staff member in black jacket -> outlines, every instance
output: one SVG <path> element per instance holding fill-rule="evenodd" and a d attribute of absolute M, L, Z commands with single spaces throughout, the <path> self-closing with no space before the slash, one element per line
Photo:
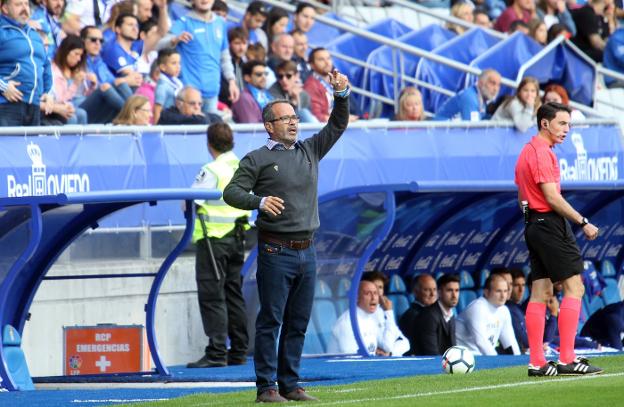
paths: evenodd
<path fill-rule="evenodd" d="M 460 281 L 457 275 L 446 274 L 439 277 L 437 281 L 438 291 L 438 300 L 433 304 L 423 309 L 416 319 L 415 326 L 416 324 L 419 333 L 416 338 L 416 355 L 441 355 L 450 347 L 456 345 L 455 326 L 455 319 L 453 315 L 453 308 L 457 306 L 459 298 Z"/>
<path fill-rule="evenodd" d="M 255 348 L 254 356 L 258 402 L 310 401 L 317 399 L 307 394 L 298 384 L 300 362 L 306 330 L 311 313 L 316 275 L 316 255 L 312 240 L 314 232 L 319 226 L 317 183 L 319 162 L 337 141 L 347 127 L 349 119 L 349 82 L 346 76 L 334 71 L 330 76 L 334 96 L 334 106 L 327 125 L 317 134 L 303 141 L 297 141 L 299 119 L 292 104 L 285 100 L 274 100 L 263 108 L 262 118 L 269 137 L 266 145 L 246 155 L 241 161 L 239 167 L 230 183 L 224 190 L 224 200 L 228 205 L 245 210 L 260 209 L 256 224 L 259 230 L 257 282 L 261 308 L 256 321 Z M 276 341 L 279 333 L 279 350 L 276 354 Z"/>

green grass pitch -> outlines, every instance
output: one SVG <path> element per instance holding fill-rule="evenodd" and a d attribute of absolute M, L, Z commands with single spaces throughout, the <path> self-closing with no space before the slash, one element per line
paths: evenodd
<path fill-rule="evenodd" d="M 305 390 L 321 400 L 316 403 L 298 403 L 316 406 L 374 406 L 378 407 L 423 405 L 428 407 L 443 406 L 494 406 L 498 407 L 517 406 L 525 407 L 546 406 L 601 406 L 614 407 L 624 405 L 624 355 L 593 358 L 592 363 L 605 369 L 604 374 L 590 377 L 573 376 L 550 378 L 528 378 L 526 366 L 485 370 L 478 370 L 467 375 L 449 375 L 445 374 L 407 377 L 395 379 L 368 381 L 336 386 L 312 386 Z M 159 402 L 132 404 L 131 407 L 144 406 L 171 407 L 230 406 L 238 407 L 255 405 L 255 390 L 231 393 L 205 393 Z M 289 401 L 288 405 L 298 404 Z"/>

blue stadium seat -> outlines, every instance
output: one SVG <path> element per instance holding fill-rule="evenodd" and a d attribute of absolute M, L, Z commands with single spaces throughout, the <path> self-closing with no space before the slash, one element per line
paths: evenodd
<path fill-rule="evenodd" d="M 478 288 L 483 288 L 485 284 L 486 279 L 488 278 L 490 274 L 490 270 L 488 269 L 483 269 L 477 272 L 477 278 L 479 282 Z"/>
<path fill-rule="evenodd" d="M 601 266 L 601 273 L 603 277 L 608 278 L 615 278 L 617 273 L 615 267 L 611 261 L 609 260 L 603 260 Z"/>
<path fill-rule="evenodd" d="M 467 289 L 474 289 L 475 285 L 474 280 L 470 273 L 466 271 L 462 271 L 459 273 L 460 281 L 460 289 L 464 290 Z"/>
<path fill-rule="evenodd" d="M 318 279 L 316 283 L 315 290 L 314 298 L 332 298 L 332 292 L 331 288 L 328 283 L 323 280 Z"/>
<path fill-rule="evenodd" d="M 473 300 L 477 299 L 477 295 L 475 291 L 471 290 L 461 290 L 460 292 L 458 306 L 457 304 L 456 312 L 459 313 L 463 311 Z"/>
<path fill-rule="evenodd" d="M 2 345 L 2 350 L 5 362 L 12 379 L 19 390 L 35 390 L 33 382 L 31 377 L 29 371 L 24 354 L 21 348 L 21 338 L 17 330 L 13 326 L 6 324 L 3 330 Z"/>
<path fill-rule="evenodd" d="M 618 302 L 622 300 L 618 286 L 616 280 L 611 278 L 606 278 L 605 281 L 606 285 L 602 292 L 601 296 L 606 305 Z"/>
<path fill-rule="evenodd" d="M 393 305 L 393 309 L 395 316 L 397 322 L 403 314 L 409 307 L 410 303 L 407 295 L 403 294 L 396 293 L 394 294 L 388 294 L 387 297 L 392 301 Z"/>
<path fill-rule="evenodd" d="M 590 299 L 589 297 L 585 296 L 584 295 L 583 301 L 587 303 L 587 318 L 588 318 L 596 312 L 605 306 L 605 302 L 601 296 L 595 296 Z"/>
<path fill-rule="evenodd" d="M 307 328 L 304 344 L 303 351 L 304 354 L 314 355 L 323 354 L 325 351 L 321 342 L 318 334 L 316 330 L 314 321 L 311 318 Z"/>
<path fill-rule="evenodd" d="M 407 291 L 406 285 L 402 277 L 398 274 L 394 274 L 390 276 L 389 281 L 388 287 L 386 291 L 389 293 L 406 293 Z"/>
<path fill-rule="evenodd" d="M 324 353 L 326 351 L 332 334 L 332 329 L 337 319 L 336 309 L 333 300 L 324 298 L 317 298 L 314 301 L 312 311 L 311 319 L 314 323 L 315 330 L 322 347 Z"/>
<path fill-rule="evenodd" d="M 349 295 L 349 291 L 351 286 L 351 280 L 348 278 L 341 278 L 338 282 L 336 289 L 336 296 L 339 298 L 346 297 Z"/>

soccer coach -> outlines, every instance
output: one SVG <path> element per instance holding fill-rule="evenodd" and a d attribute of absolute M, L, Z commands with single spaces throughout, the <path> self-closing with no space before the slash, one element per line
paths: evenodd
<path fill-rule="evenodd" d="M 244 210 L 260 209 L 256 223 L 259 231 L 258 238 L 257 280 L 260 308 L 256 322 L 254 359 L 258 402 L 312 401 L 317 399 L 307 394 L 298 384 L 300 361 L 307 327 L 311 312 L 316 280 L 316 254 L 312 240 L 314 231 L 319 227 L 318 200 L 317 186 L 319 162 L 338 140 L 347 127 L 349 120 L 349 98 L 350 90 L 348 78 L 334 70 L 327 78 L 333 90 L 334 105 L 328 123 L 317 134 L 303 141 L 297 141 L 299 119 L 292 104 L 285 100 L 272 101 L 264 107 L 262 115 L 264 126 L 269 136 L 266 145 L 247 154 L 240 162 L 239 167 L 224 192 L 223 199 L 231 206 Z M 276 342 L 279 333 L 279 349 L 276 353 Z"/>
<path fill-rule="evenodd" d="M 526 324 L 530 351 L 529 376 L 579 375 L 601 373 L 603 369 L 590 365 L 588 359 L 575 356 L 574 344 L 581 308 L 581 300 L 585 290 L 580 275 L 583 269 L 582 259 L 568 220 L 580 226 L 587 239 L 592 240 L 598 236 L 598 229 L 572 207 L 561 195 L 559 166 L 557 158 L 551 148 L 563 142 L 570 129 L 570 107 L 557 103 L 546 103 L 537 110 L 538 133 L 522 149 L 515 168 L 515 182 L 518 187 L 518 200 L 521 206 L 523 201 L 528 202 L 525 215 L 525 238 L 529 253 L 532 278 L 532 292 L 526 312 Z M 546 361 L 543 348 L 546 302 L 553 289 L 553 282 L 562 282 L 565 296 L 561 302 L 558 323 L 560 338 L 560 354 L 558 363 Z"/>

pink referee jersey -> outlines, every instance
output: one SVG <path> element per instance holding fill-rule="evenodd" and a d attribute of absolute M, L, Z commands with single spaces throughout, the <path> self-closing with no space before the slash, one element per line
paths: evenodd
<path fill-rule="evenodd" d="M 538 136 L 534 136 L 529 143 L 524 146 L 518 158 L 515 169 L 515 182 L 519 189 L 522 199 L 528 201 L 530 209 L 539 212 L 548 212 L 553 210 L 546 200 L 539 184 L 544 183 L 556 183 L 558 192 L 561 192 L 560 183 L 560 171 L 557 158 L 548 142 Z"/>

